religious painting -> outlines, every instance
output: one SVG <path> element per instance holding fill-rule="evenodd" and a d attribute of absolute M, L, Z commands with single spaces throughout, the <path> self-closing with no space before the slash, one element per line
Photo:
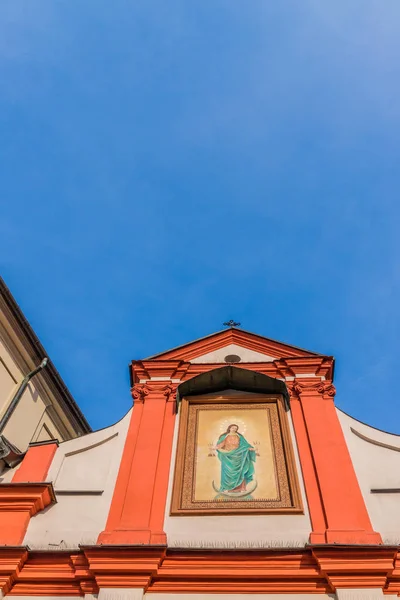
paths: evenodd
<path fill-rule="evenodd" d="M 221 397 L 197 396 L 182 402 L 174 486 L 171 514 L 178 515 L 228 513 L 302 512 L 299 491 L 286 415 L 282 398 L 265 396 L 254 398 L 254 394 L 225 398 Z"/>

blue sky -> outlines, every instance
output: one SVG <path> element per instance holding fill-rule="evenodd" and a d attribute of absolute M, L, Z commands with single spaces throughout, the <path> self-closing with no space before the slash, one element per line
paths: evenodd
<path fill-rule="evenodd" d="M 398 392 L 400 257 L 399 227 L 400 153 L 400 3 L 396 0 L 305 1 L 225 0 L 128 0 L 4 0 L 0 7 L 0 190 L 3 207 L 0 229 L 1 273 L 92 426 L 99 428 L 119 419 L 131 405 L 127 365 L 130 360 L 150 355 L 221 329 L 222 322 L 232 317 L 242 322 L 244 329 L 336 357 L 337 405 L 347 412 L 378 427 L 400 433 Z"/>

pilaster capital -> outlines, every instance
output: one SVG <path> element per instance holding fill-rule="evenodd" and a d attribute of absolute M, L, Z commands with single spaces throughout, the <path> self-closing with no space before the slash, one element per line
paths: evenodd
<path fill-rule="evenodd" d="M 143 403 L 150 392 L 150 387 L 146 384 L 135 384 L 131 389 L 132 399 L 133 397 L 134 402 L 136 402 Z"/>
<path fill-rule="evenodd" d="M 336 389 L 332 382 L 328 381 L 319 381 L 307 380 L 303 381 L 296 378 L 294 381 L 288 384 L 288 387 L 290 395 L 296 397 L 316 396 L 320 395 L 325 398 L 333 398 L 336 393 Z"/>
<path fill-rule="evenodd" d="M 163 399 L 167 401 L 175 401 L 178 384 L 168 381 L 156 381 L 156 382 L 149 380 L 148 382 L 141 384 L 135 384 L 131 390 L 132 396 L 135 402 L 144 403 L 148 399 L 152 398 Z"/>
<path fill-rule="evenodd" d="M 176 400 L 177 388 L 179 384 L 175 383 L 169 383 L 164 387 L 163 392 L 163 394 L 166 398 L 167 401 L 171 401 L 175 402 Z"/>

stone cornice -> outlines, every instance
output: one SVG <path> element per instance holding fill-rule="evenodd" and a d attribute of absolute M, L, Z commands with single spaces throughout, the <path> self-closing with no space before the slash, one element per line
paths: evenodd
<path fill-rule="evenodd" d="M 87 547 L 78 552 L 30 552 L 25 548 L 0 548 L 0 585 L 3 592 L 11 596 L 50 596 L 95 594 L 100 588 L 143 589 L 150 592 L 207 594 L 211 592 L 228 594 L 241 593 L 331 593 L 338 589 L 348 589 L 383 590 L 387 593 L 398 593 L 400 585 L 397 563 L 399 548 L 379 546 L 360 547 L 332 546 L 324 545 L 295 550 L 231 551 L 169 550 L 165 547 L 127 546 L 101 546 Z"/>

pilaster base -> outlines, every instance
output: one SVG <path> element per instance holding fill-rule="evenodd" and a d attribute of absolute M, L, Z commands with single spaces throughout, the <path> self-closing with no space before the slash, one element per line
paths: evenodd
<path fill-rule="evenodd" d="M 382 545 L 382 539 L 380 534 L 372 531 L 370 532 L 363 530 L 335 530 L 329 529 L 324 532 L 314 532 L 310 534 L 310 544 L 338 544 L 355 545 L 353 544 L 362 545 Z"/>
<path fill-rule="evenodd" d="M 154 532 L 148 529 L 118 529 L 111 531 L 103 531 L 99 536 L 97 544 L 110 545 L 146 545 L 167 546 L 167 535 L 163 532 Z"/>

